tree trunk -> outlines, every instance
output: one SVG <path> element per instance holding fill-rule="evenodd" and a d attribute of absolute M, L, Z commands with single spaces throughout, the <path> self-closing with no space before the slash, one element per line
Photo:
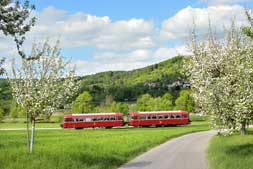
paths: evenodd
<path fill-rule="evenodd" d="M 29 125 L 29 115 L 27 111 L 26 113 L 26 123 L 27 137 L 27 150 L 29 153 L 30 143 L 30 138 Z"/>
<path fill-rule="evenodd" d="M 35 133 L 35 120 L 33 117 L 32 122 L 32 129 L 31 134 L 30 147 L 30 151 L 28 152 L 33 153 L 34 137 Z"/>
<path fill-rule="evenodd" d="M 236 128 L 236 124 L 235 120 L 231 119 L 232 129 L 235 130 Z"/>
<path fill-rule="evenodd" d="M 240 133 L 241 135 L 245 135 L 246 133 L 246 122 L 244 120 L 241 124 Z"/>

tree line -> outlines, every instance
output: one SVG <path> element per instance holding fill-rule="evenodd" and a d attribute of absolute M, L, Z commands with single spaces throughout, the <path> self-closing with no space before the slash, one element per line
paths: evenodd
<path fill-rule="evenodd" d="M 93 99 L 89 92 L 86 91 L 79 95 L 76 99 L 72 104 L 72 108 L 68 111 L 65 113 L 85 113 L 98 112 L 96 113 L 103 112 L 120 112 L 126 115 L 130 112 L 139 111 L 159 111 L 182 110 L 186 110 L 186 111 L 194 113 L 194 101 L 192 97 L 191 96 L 191 91 L 189 90 L 181 90 L 179 95 L 177 99 L 173 103 L 173 98 L 171 94 L 169 93 L 164 94 L 160 97 L 153 97 L 149 94 L 145 94 L 138 97 L 137 101 L 129 103 L 130 102 L 117 102 L 113 100 L 112 96 L 108 96 L 105 101 L 105 102 L 100 103 L 100 105 L 95 104 L 93 103 Z"/>

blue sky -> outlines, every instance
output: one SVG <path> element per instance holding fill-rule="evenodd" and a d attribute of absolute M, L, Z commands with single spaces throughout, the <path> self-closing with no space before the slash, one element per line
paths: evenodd
<path fill-rule="evenodd" d="M 37 4 L 37 9 L 42 10 L 49 6 L 53 6 L 73 13 L 81 11 L 94 15 L 101 16 L 109 16 L 113 20 L 119 20 L 133 18 L 141 18 L 150 20 L 154 20 L 159 23 L 164 19 L 168 18 L 168 17 L 173 15 L 181 9 L 190 5 L 193 6 L 200 6 L 205 4 L 191 0 L 172 1 L 166 0 L 75 0 L 75 2 L 68 0 L 69 1 L 49 0 L 34 0 L 33 3 Z"/>
<path fill-rule="evenodd" d="M 188 6 L 202 8 L 208 6 L 208 3 L 205 3 L 205 0 L 201 1 L 202 0 L 178 0 L 174 1 L 170 0 L 75 0 L 74 2 L 70 0 L 32 0 L 31 3 L 36 4 L 37 11 L 40 11 L 49 6 L 54 6 L 54 7 L 68 11 L 71 13 L 79 12 L 83 12 L 98 16 L 109 16 L 113 20 L 119 20 L 133 18 L 141 18 L 145 19 L 152 20 L 159 24 L 163 20 L 168 18 L 172 16 L 180 10 Z M 237 1 L 231 4 L 239 4 L 243 6 L 249 7 L 253 7 L 253 1 L 241 1 Z M 230 4 L 229 2 L 225 4 Z"/>
<path fill-rule="evenodd" d="M 194 18 L 197 29 L 197 33 L 202 34 L 206 32 L 208 27 L 208 17 L 210 17 L 213 26 L 221 33 L 224 27 L 229 26 L 232 18 L 236 18 L 238 26 L 246 25 L 247 23 L 244 12 L 244 7 L 253 8 L 253 0 L 179 0 L 175 1 L 165 0 L 84 0 L 31 0 L 31 3 L 35 4 L 36 10 L 34 14 L 38 19 L 36 25 L 33 29 L 27 36 L 25 48 L 28 52 L 32 42 L 42 41 L 48 37 L 53 41 L 60 36 L 62 47 L 62 56 L 72 58 L 73 63 L 77 66 L 77 74 L 82 75 L 111 70 L 131 70 L 160 62 L 179 54 L 184 55 L 192 54 L 186 46 Z M 15 56 L 15 48 L 9 39 L 0 34 L 0 51 L 6 51 L 5 56 L 11 55 Z"/>

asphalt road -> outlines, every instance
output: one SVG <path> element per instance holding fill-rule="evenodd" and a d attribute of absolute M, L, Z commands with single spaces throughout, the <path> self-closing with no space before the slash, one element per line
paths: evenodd
<path fill-rule="evenodd" d="M 209 139 L 217 132 L 214 131 L 204 131 L 206 132 L 201 132 L 185 135 L 171 140 L 159 146 L 154 148 L 120 167 L 119 169 L 208 169 L 207 165 L 206 154 L 206 150 L 208 143 Z"/>

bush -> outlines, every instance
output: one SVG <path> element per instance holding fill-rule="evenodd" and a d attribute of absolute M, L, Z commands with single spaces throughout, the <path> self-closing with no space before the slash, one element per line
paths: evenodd
<path fill-rule="evenodd" d="M 193 121 L 207 121 L 209 118 L 209 116 L 200 114 L 190 114 L 190 120 Z"/>
<path fill-rule="evenodd" d="M 64 119 L 64 115 L 60 115 L 58 116 L 57 117 L 57 121 L 58 123 L 62 123 Z"/>

